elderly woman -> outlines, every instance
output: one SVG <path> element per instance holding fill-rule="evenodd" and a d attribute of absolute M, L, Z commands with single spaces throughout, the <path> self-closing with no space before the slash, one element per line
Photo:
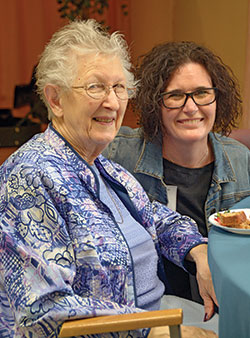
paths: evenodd
<path fill-rule="evenodd" d="M 158 275 L 159 258 L 162 254 L 183 268 L 187 267 L 187 260 L 199 263 L 199 252 L 204 250 L 207 241 L 200 234 L 195 223 L 189 218 L 181 215 L 156 202 L 152 204 L 138 182 L 123 167 L 106 159 L 100 154 L 114 138 L 121 125 L 128 99 L 134 95 L 134 78 L 130 71 L 130 63 L 125 41 L 119 33 L 107 34 L 94 20 L 83 22 L 72 22 L 54 34 L 41 57 L 36 73 L 38 90 L 47 107 L 51 123 L 45 132 L 35 136 L 10 157 L 1 167 L 1 211 L 0 218 L 1 234 L 0 257 L 1 280 L 0 303 L 0 337 L 57 337 L 62 323 L 67 319 L 134 312 L 160 308 L 161 298 L 164 292 L 164 286 Z M 142 332 L 133 332 L 132 337 L 142 337 Z"/>
<path fill-rule="evenodd" d="M 209 228 L 208 217 L 219 210 L 231 208 L 234 204 L 250 194 L 249 176 L 250 172 L 250 153 L 248 149 L 230 138 L 226 137 L 236 125 L 241 113 L 241 102 L 237 82 L 229 67 L 224 64 L 219 57 L 205 47 L 192 42 L 170 42 L 156 46 L 144 56 L 137 70 L 137 75 L 140 83 L 136 100 L 136 106 L 140 115 L 141 128 L 133 129 L 122 127 L 115 140 L 104 153 L 109 158 L 121 164 L 133 174 L 142 185 L 152 201 L 158 201 L 185 215 L 192 217 L 196 222 L 202 235 L 207 238 Z M 167 276 L 174 294 L 201 302 L 195 283 L 194 277 L 170 262 L 165 260 Z"/>

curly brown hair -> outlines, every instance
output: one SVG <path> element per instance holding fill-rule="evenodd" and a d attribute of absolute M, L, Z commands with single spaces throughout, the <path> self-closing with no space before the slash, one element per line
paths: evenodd
<path fill-rule="evenodd" d="M 238 82 L 230 67 L 224 64 L 221 58 L 205 47 L 189 41 L 171 42 L 161 44 L 156 46 L 146 54 L 141 57 L 135 70 L 136 76 L 139 81 L 137 96 L 133 103 L 135 109 L 139 114 L 139 124 L 142 126 L 145 138 L 151 140 L 156 136 L 162 136 L 162 116 L 161 112 L 162 104 L 161 95 L 169 83 L 174 72 L 181 66 L 187 63 L 194 62 L 204 66 L 211 78 L 213 87 L 218 88 L 216 115 L 213 131 L 219 132 L 224 135 L 228 135 L 233 128 L 237 127 L 239 119 L 242 114 L 241 96 Z"/>

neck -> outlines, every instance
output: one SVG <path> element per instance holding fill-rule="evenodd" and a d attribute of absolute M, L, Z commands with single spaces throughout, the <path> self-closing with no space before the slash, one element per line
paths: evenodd
<path fill-rule="evenodd" d="M 53 126 L 55 130 L 57 130 L 72 147 L 80 156 L 83 159 L 89 164 L 92 165 L 94 164 L 94 160 L 99 156 L 104 149 L 106 147 L 102 146 L 98 147 L 91 144 L 85 144 L 87 143 L 81 144 L 77 142 L 76 142 L 74 137 L 72 137 L 71 133 L 68 132 L 67 128 L 65 128 L 63 124 L 59 124 L 57 120 L 53 120 Z"/>
<path fill-rule="evenodd" d="M 214 160 L 213 153 L 210 145 L 207 140 L 205 142 L 197 144 L 189 144 L 183 145 L 173 144 L 170 142 L 163 142 L 163 157 L 169 161 L 178 165 L 188 168 L 200 168 L 210 163 Z"/>

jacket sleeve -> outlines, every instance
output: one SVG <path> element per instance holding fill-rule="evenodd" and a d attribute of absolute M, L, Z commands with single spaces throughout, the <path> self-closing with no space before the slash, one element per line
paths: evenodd
<path fill-rule="evenodd" d="M 152 204 L 153 207 L 155 224 L 159 242 L 162 254 L 168 259 L 185 269 L 185 258 L 189 251 L 194 247 L 198 245 L 203 243 L 207 243 L 207 238 L 204 238 L 200 233 L 196 224 L 194 220 L 187 216 L 180 215 L 180 214 L 168 208 L 164 205 L 158 202 L 154 201 Z"/>
<path fill-rule="evenodd" d="M 9 177 L 6 183 L 1 185 L 0 205 L 1 209 L 0 218 L 1 237 L 0 248 L 0 271 L 1 275 L 0 296 L 0 304 L 4 297 L 8 299 L 15 318 L 16 336 L 25 337 L 38 337 L 42 338 L 57 337 L 62 323 L 67 319 L 72 319 L 96 316 L 135 312 L 141 311 L 137 308 L 124 305 L 111 301 L 108 295 L 106 299 L 99 299 L 90 294 L 86 296 L 80 296 L 81 292 L 77 292 L 77 286 L 80 290 L 87 287 L 84 280 L 79 281 L 79 285 L 72 287 L 77 270 L 82 268 L 76 264 L 73 247 L 65 220 L 61 216 L 61 206 L 54 203 L 55 196 L 51 198 L 50 193 L 53 183 L 43 174 L 37 175 L 34 168 L 22 166 L 14 171 Z M 84 290 L 85 295 L 89 292 Z M 67 208 L 66 204 L 62 207 Z"/>

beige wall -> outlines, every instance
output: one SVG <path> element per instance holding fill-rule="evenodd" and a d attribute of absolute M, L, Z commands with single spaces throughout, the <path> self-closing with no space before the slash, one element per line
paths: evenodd
<path fill-rule="evenodd" d="M 248 0 L 242 0 L 238 1 L 232 0 L 211 0 L 207 1 L 199 0 L 175 0 L 174 17 L 174 34 L 173 38 L 176 40 L 192 40 L 196 42 L 204 44 L 211 49 L 217 54 L 222 57 L 223 61 L 231 67 L 240 82 L 242 92 L 244 87 L 244 80 L 246 56 L 247 31 L 248 17 Z"/>
<path fill-rule="evenodd" d="M 148 51 L 155 45 L 164 41 L 172 40 L 173 34 L 173 4 L 175 0 L 131 0 L 130 4 L 131 26 L 132 54 L 133 58 L 135 59 L 140 55 Z"/>
<path fill-rule="evenodd" d="M 224 62 L 230 66 L 238 79 L 243 93 L 244 91 L 246 62 L 247 42 L 248 16 L 248 0 L 210 0 L 208 1 L 202 0 L 131 0 L 131 26 L 132 54 L 134 59 L 138 56 L 152 48 L 156 44 L 160 42 L 172 40 L 191 40 L 203 44 L 211 49 L 222 58 Z"/>

